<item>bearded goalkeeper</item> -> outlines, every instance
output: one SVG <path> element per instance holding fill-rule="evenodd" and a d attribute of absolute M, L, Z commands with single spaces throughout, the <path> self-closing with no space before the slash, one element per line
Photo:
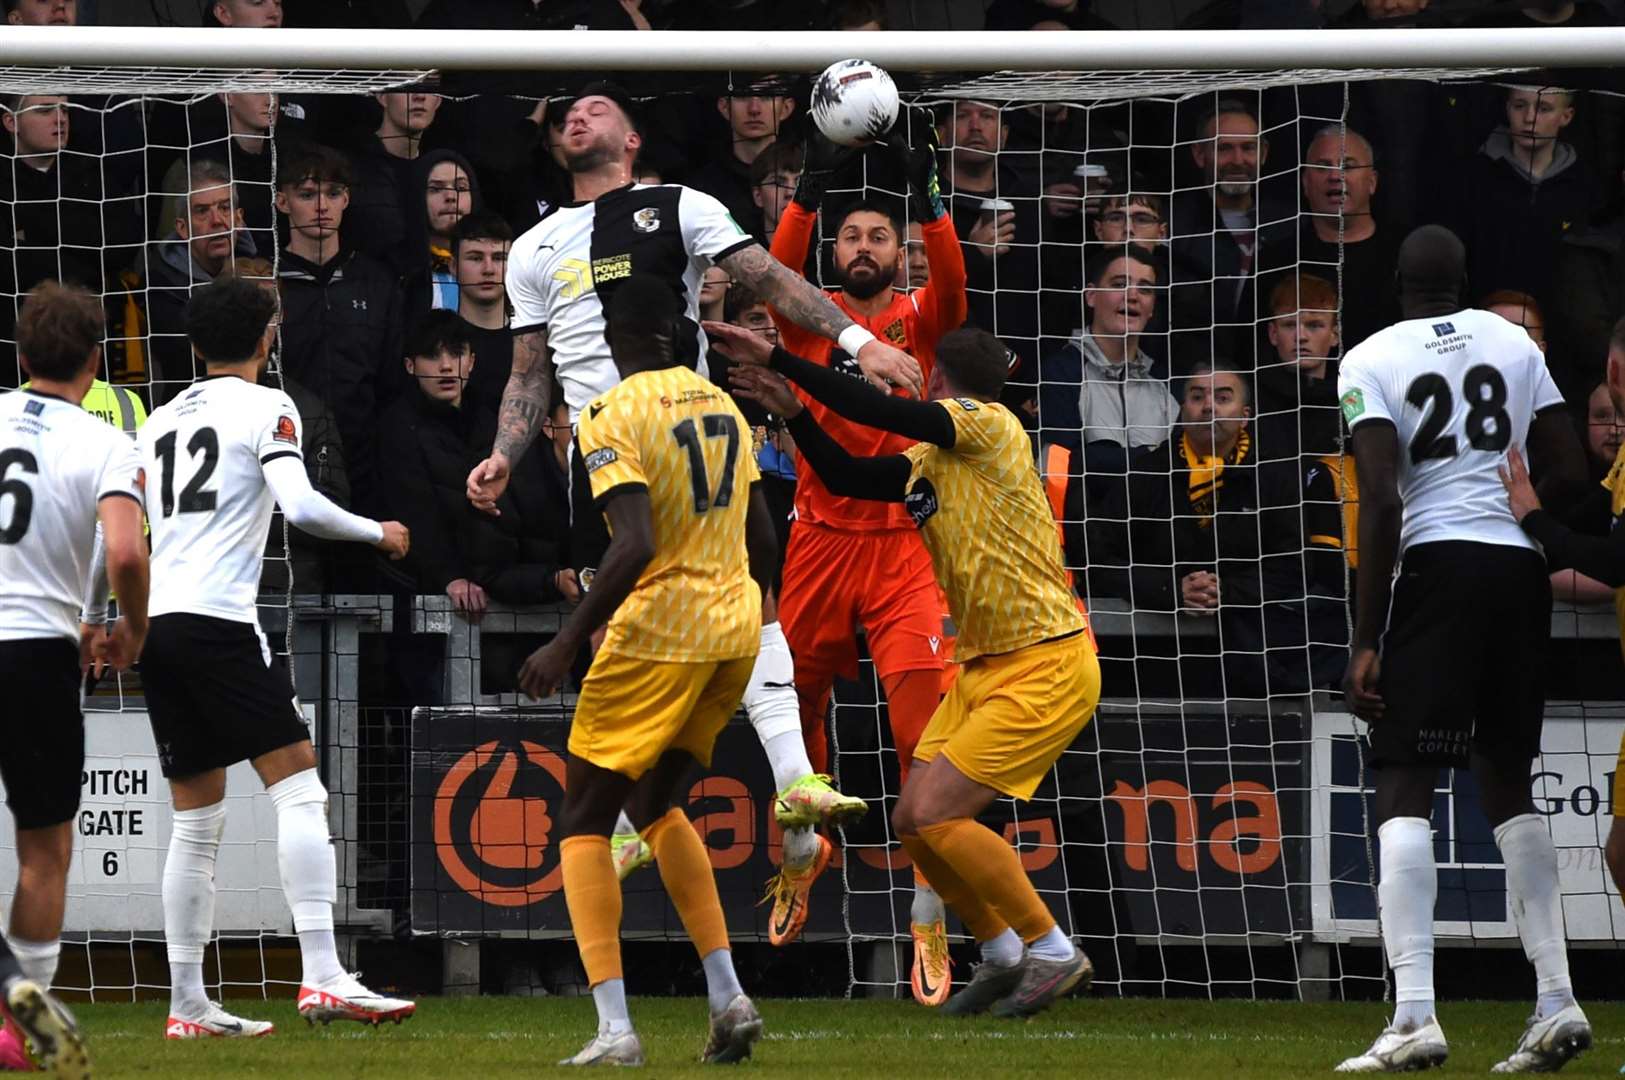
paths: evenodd
<path fill-rule="evenodd" d="M 1007 842 L 974 819 L 1001 794 L 1026 800 L 1092 716 L 1101 689 L 1097 659 L 1067 581 L 1052 516 L 1021 424 L 998 400 L 1008 371 L 1004 346 L 982 330 L 955 330 L 939 342 L 928 402 L 913 401 L 875 392 L 848 377 L 775 348 L 746 330 L 707 323 L 713 342 L 737 363 L 732 375 L 736 390 L 786 419 L 801 455 L 835 495 L 903 505 L 924 541 L 958 630 L 959 678 L 933 714 L 914 751 L 914 764 L 893 815 L 893 825 L 916 864 L 977 940 L 984 960 L 968 985 L 942 1007 L 951 1014 L 1033 1015 L 1092 976 L 1091 962 L 1059 928 Z M 855 458 L 829 436 L 780 375 L 847 419 L 918 441 L 903 453 Z"/>

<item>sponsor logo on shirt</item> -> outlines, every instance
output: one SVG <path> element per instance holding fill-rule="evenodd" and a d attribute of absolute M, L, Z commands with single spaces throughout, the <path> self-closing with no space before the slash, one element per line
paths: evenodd
<path fill-rule="evenodd" d="M 1351 423 L 1365 412 L 1363 390 L 1356 388 L 1348 391 L 1341 399 L 1341 406 L 1346 421 Z"/>
<path fill-rule="evenodd" d="M 1452 322 L 1444 322 L 1431 325 L 1436 337 L 1448 337 L 1456 332 Z"/>
<path fill-rule="evenodd" d="M 559 268 L 554 271 L 553 280 L 561 285 L 560 294 L 563 300 L 573 300 L 594 287 L 593 267 L 586 259 L 566 258 L 560 261 Z"/>
<path fill-rule="evenodd" d="M 913 487 L 905 497 L 904 504 L 916 527 L 923 528 L 927 521 L 939 511 L 939 504 L 934 487 L 927 478 L 921 477 L 915 483 Z"/>
<path fill-rule="evenodd" d="M 296 444 L 298 440 L 294 418 L 288 415 L 283 415 L 277 420 L 273 434 L 273 440 L 292 444 Z"/>
<path fill-rule="evenodd" d="M 640 233 L 651 233 L 657 231 L 660 226 L 660 215 L 657 207 L 645 207 L 635 212 L 633 216 L 633 228 Z"/>
<path fill-rule="evenodd" d="M 980 407 L 978 403 L 971 399 L 965 398 L 955 398 L 956 403 L 960 405 L 965 411 L 977 411 Z"/>
<path fill-rule="evenodd" d="M 27 415 L 34 416 L 38 416 L 42 414 L 44 410 L 44 403 L 36 400 L 26 402 L 24 411 Z"/>
<path fill-rule="evenodd" d="M 618 456 L 615 450 L 609 447 L 603 447 L 588 453 L 584 459 L 585 468 L 589 474 L 618 460 Z"/>
<path fill-rule="evenodd" d="M 595 285 L 608 281 L 623 279 L 629 277 L 633 271 L 631 254 L 618 254 L 594 259 L 591 265 L 591 275 Z"/>

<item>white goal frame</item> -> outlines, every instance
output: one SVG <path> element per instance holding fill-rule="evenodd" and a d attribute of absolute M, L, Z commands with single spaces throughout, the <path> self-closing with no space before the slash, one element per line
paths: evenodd
<path fill-rule="evenodd" d="M 1250 71 L 1444 69 L 1615 66 L 1625 58 L 1625 28 L 1259 30 L 1089 31 L 1049 34 L 1014 31 L 880 31 L 856 38 L 848 32 L 682 31 L 592 31 L 372 30 L 363 35 L 304 28 L 256 29 L 120 27 L 6 27 L 0 30 L 0 55 L 5 67 L 74 67 L 398 71 L 510 69 L 560 70 L 763 71 L 818 68 L 857 53 L 893 71 Z"/>

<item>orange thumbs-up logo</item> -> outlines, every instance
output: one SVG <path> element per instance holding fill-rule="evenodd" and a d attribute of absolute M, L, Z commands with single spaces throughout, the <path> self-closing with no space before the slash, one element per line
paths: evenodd
<path fill-rule="evenodd" d="M 553 824 L 548 808 L 564 794 L 565 767 L 558 755 L 534 742 L 520 739 L 516 745 L 493 740 L 470 750 L 448 769 L 436 792 L 434 826 L 436 850 L 442 867 L 460 888 L 482 902 L 505 907 L 520 907 L 536 903 L 558 891 L 563 876 L 549 837 Z"/>

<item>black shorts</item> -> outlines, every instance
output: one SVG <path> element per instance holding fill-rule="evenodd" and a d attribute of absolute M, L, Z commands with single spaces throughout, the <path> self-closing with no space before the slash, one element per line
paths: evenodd
<path fill-rule="evenodd" d="M 85 744 L 78 645 L 61 637 L 0 642 L 0 685 L 4 690 L 11 737 L 0 748 L 0 779 L 5 783 L 6 799 L 18 829 L 38 829 L 71 821 L 79 807 Z"/>
<path fill-rule="evenodd" d="M 272 654 L 258 626 L 190 613 L 174 613 L 153 617 L 141 660 L 141 676 L 163 776 L 183 778 L 251 759 L 310 738 L 283 660 Z"/>
<path fill-rule="evenodd" d="M 1545 671 L 1552 602 L 1548 569 L 1542 555 L 1529 549 L 1473 542 L 1447 541 L 1420 545 L 1406 551 L 1394 586 L 1389 619 L 1382 643 L 1381 691 L 1386 714 L 1371 730 L 1371 764 L 1464 766 L 1472 751 L 1508 764 L 1529 763 L 1539 752 L 1545 702 Z"/>
<path fill-rule="evenodd" d="M 571 523 L 569 565 L 576 570 L 583 586 L 590 586 L 591 573 L 596 571 L 609 544 L 609 530 L 603 514 L 594 503 L 589 477 L 584 464 L 578 441 L 572 441 L 570 457 L 570 495 Z"/>

